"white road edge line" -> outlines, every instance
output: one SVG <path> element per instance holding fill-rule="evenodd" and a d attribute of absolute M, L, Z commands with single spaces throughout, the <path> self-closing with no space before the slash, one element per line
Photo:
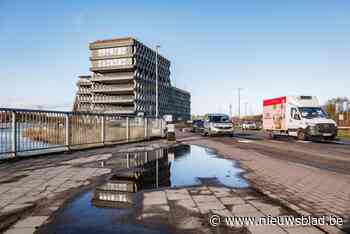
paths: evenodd
<path fill-rule="evenodd" d="M 254 141 L 250 140 L 239 140 L 238 138 L 238 142 L 243 143 L 250 143 Z"/>
<path fill-rule="evenodd" d="M 312 141 L 305 141 L 297 140 L 298 143 L 302 143 L 307 144 L 305 143 L 310 143 Z"/>

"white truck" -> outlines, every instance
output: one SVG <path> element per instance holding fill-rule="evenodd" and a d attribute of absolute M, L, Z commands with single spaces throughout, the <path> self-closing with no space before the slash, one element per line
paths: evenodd
<path fill-rule="evenodd" d="M 299 140 L 320 139 L 333 140 L 337 135 L 337 125 L 335 121 L 329 118 L 326 112 L 320 106 L 317 97 L 313 96 L 287 96 L 265 100 L 263 102 L 263 129 L 268 132 L 271 138 L 273 138 L 277 135 L 285 135 L 297 137 Z"/>

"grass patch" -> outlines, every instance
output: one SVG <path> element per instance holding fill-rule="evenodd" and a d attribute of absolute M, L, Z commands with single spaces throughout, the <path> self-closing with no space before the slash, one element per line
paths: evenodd
<path fill-rule="evenodd" d="M 44 142 L 50 144 L 64 144 L 65 142 L 65 130 L 61 128 L 50 129 L 46 128 L 26 128 L 23 133 L 23 137 L 29 138 L 30 139 L 34 141 L 39 141 Z"/>
<path fill-rule="evenodd" d="M 350 130 L 338 130 L 338 136 L 339 138 L 350 139 Z"/>

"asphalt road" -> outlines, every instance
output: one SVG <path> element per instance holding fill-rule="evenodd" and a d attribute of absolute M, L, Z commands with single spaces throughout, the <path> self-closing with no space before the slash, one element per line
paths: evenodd
<path fill-rule="evenodd" d="M 236 132 L 233 138 L 224 136 L 212 137 L 213 140 L 235 145 L 236 147 L 247 150 L 252 150 L 271 157 L 315 167 L 320 169 L 350 175 L 350 141 L 343 141 L 339 140 L 330 142 L 325 142 L 299 141 L 293 138 L 286 137 L 282 137 L 272 140 L 264 133 L 260 131 L 246 131 L 244 132 Z"/>

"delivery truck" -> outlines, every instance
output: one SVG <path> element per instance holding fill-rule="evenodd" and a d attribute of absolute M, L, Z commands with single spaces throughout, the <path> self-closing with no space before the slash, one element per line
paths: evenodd
<path fill-rule="evenodd" d="M 263 101 L 263 129 L 268 132 L 270 137 L 273 138 L 277 135 L 284 135 L 296 137 L 300 140 L 307 140 L 318 139 L 333 140 L 337 135 L 337 125 L 335 121 L 329 118 L 327 114 L 320 105 L 316 96 L 285 96 L 283 97 L 268 99 Z"/>

